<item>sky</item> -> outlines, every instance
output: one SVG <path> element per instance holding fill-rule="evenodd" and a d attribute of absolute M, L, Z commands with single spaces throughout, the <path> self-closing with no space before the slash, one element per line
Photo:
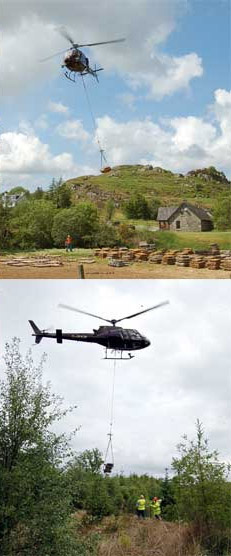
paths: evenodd
<path fill-rule="evenodd" d="M 122 323 L 124 328 L 135 328 L 152 342 L 146 349 L 136 352 L 135 358 L 116 363 L 112 436 L 116 473 L 146 473 L 160 477 L 164 476 L 166 467 L 171 468 L 172 457 L 178 455 L 176 447 L 185 433 L 190 440 L 196 437 L 196 419 L 202 423 L 211 450 L 218 450 L 220 461 L 228 462 L 231 458 L 230 435 L 231 410 L 230 406 L 231 384 L 230 362 L 231 358 L 230 332 L 231 326 L 231 285 L 230 281 L 200 280 L 162 280 L 68 281 L 56 280 L 17 280 L 17 288 L 14 280 L 4 280 L 0 286 L 0 374 L 4 377 L 4 345 L 14 337 L 21 338 L 20 349 L 23 356 L 30 348 L 36 364 L 45 352 L 47 356 L 43 374 L 43 382 L 51 381 L 52 392 L 63 395 L 65 407 L 77 404 L 77 409 L 60 423 L 58 431 L 69 433 L 76 427 L 80 427 L 72 445 L 77 452 L 97 447 L 105 455 L 110 427 L 113 374 L 113 361 L 104 359 L 104 349 L 97 345 L 66 341 L 59 345 L 52 339 L 44 339 L 36 346 L 28 320 L 32 319 L 42 329 L 53 327 L 68 332 L 90 332 L 103 322 L 90 316 L 77 314 L 58 307 L 59 303 L 70 305 L 106 318 L 121 318 L 169 299 L 169 304 Z"/>
<path fill-rule="evenodd" d="M 150 164 L 183 173 L 196 168 L 214 166 L 231 178 L 231 43 L 230 39 L 231 17 L 231 0 L 113 0 L 87 0 L 78 2 L 50 0 L 3 0 L 1 8 L 2 31 L 1 38 L 1 79 L 0 146 L 0 193 L 19 185 L 33 191 L 39 186 L 47 189 L 53 178 L 70 179 L 81 175 L 100 174 L 100 160 L 98 138 L 110 166 L 125 164 Z M 90 61 L 90 65 L 105 68 L 99 75 L 99 84 L 90 76 L 84 78 L 94 119 L 92 119 L 81 77 L 74 84 L 66 79 L 61 68 L 64 54 L 60 54 L 42 63 L 41 59 L 69 48 L 69 43 L 59 32 L 63 25 L 78 44 L 125 38 L 123 43 L 83 48 Z"/>

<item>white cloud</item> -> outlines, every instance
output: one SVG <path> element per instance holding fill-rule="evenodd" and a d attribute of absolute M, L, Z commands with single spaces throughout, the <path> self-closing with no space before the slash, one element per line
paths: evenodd
<path fill-rule="evenodd" d="M 55 102 L 51 101 L 48 103 L 48 107 L 49 111 L 56 113 L 64 114 L 68 114 L 69 110 L 70 109 L 61 102 Z"/>
<path fill-rule="evenodd" d="M 146 86 L 149 91 L 148 95 L 150 98 L 161 99 L 166 95 L 170 95 L 182 89 L 188 89 L 191 80 L 196 77 L 201 77 L 203 73 L 202 61 L 195 52 L 194 53 L 179 57 L 173 57 L 162 55 L 156 53 L 152 58 L 149 65 L 149 69 L 146 73 L 140 72 L 130 74 L 129 82 L 134 89 Z"/>
<path fill-rule="evenodd" d="M 155 166 L 160 166 L 175 171 L 186 171 L 203 166 L 214 166 L 231 174 L 231 93 L 220 89 L 214 92 L 215 101 L 210 109 L 210 122 L 205 118 L 194 117 L 190 116 L 163 120 L 158 124 L 150 119 L 129 121 L 125 123 L 119 123 L 107 116 L 97 120 L 99 134 L 113 165 L 129 163 L 151 163 Z"/>
<path fill-rule="evenodd" d="M 43 63 L 39 63 L 39 60 L 69 47 L 69 43 L 56 31 L 64 21 L 73 39 L 80 43 L 101 41 L 125 37 L 125 43 L 92 47 L 90 51 L 90 61 L 93 66 L 95 62 L 101 65 L 108 71 L 115 70 L 121 73 L 135 87 L 146 87 L 150 96 L 154 98 L 161 98 L 189 86 L 191 79 L 202 75 L 202 62 L 196 53 L 187 53 L 177 57 L 161 54 L 161 47 L 174 30 L 177 23 L 187 10 L 187 0 L 166 0 L 162 2 L 150 0 L 117 0 L 108 6 L 101 0 L 95 4 L 88 0 L 79 8 L 78 4 L 67 2 L 63 3 L 52 0 L 48 2 L 38 2 L 32 0 L 28 2 L 13 2 L 8 2 L 3 9 L 2 54 L 2 94 L 16 94 L 38 80 L 50 78 L 58 74 L 63 58 L 62 54 Z"/>
<path fill-rule="evenodd" d="M 0 138 L 1 144 L 0 161 L 2 186 L 6 189 L 8 185 L 19 185 L 28 184 L 30 187 L 33 183 L 33 188 L 37 185 L 46 184 L 53 177 L 58 177 L 69 178 L 78 175 L 90 174 L 95 173 L 94 169 L 86 165 L 79 165 L 75 163 L 71 154 L 67 152 L 62 152 L 56 156 L 51 153 L 49 145 L 42 142 L 29 127 L 25 124 L 25 128 L 27 127 L 27 132 L 18 131 L 3 133 Z"/>
<path fill-rule="evenodd" d="M 68 139 L 72 139 L 85 142 L 89 139 L 90 135 L 84 128 L 82 122 L 79 120 L 69 120 L 64 123 L 60 124 L 56 127 L 56 131 L 57 131 L 59 135 Z"/>

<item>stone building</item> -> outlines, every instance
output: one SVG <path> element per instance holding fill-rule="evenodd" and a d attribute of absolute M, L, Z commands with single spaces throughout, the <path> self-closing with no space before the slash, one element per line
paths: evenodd
<path fill-rule="evenodd" d="M 158 211 L 157 221 L 159 222 L 159 230 L 185 231 L 209 231 L 213 229 L 213 223 L 211 214 L 206 210 L 192 205 L 186 202 L 182 202 L 178 207 L 168 206 L 170 207 L 160 207 Z"/>

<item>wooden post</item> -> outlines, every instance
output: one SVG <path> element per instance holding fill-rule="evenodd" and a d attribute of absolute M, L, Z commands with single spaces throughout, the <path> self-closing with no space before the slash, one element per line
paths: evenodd
<path fill-rule="evenodd" d="M 81 265 L 78 265 L 78 278 L 80 279 L 84 279 L 85 277 L 84 272 L 84 268 L 83 264 L 79 264 Z"/>

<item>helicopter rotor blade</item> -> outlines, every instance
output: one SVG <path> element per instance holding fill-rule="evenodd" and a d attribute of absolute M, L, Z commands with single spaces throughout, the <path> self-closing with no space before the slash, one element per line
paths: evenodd
<path fill-rule="evenodd" d="M 121 322 L 123 320 L 132 318 L 139 315 L 155 309 L 165 305 L 170 303 L 168 302 L 170 301 L 164 301 L 154 306 L 138 312 L 134 314 L 130 315 L 126 317 L 120 318 L 122 319 L 118 319 L 114 322 Z"/>
<path fill-rule="evenodd" d="M 74 45 L 80 47 L 86 47 L 84 46 L 88 47 L 91 46 L 107 44 L 123 42 L 127 39 L 123 38 L 122 39 L 118 39 L 109 41 L 98 42 L 94 43 L 82 44 Z"/>
<path fill-rule="evenodd" d="M 73 307 L 68 305 L 62 304 L 57 305 L 62 308 L 64 308 L 70 310 L 74 312 L 79 312 L 77 313 L 85 314 L 104 321 L 107 322 L 111 323 L 111 320 L 103 318 L 103 317 L 87 312 Z"/>
<path fill-rule="evenodd" d="M 72 38 L 69 33 L 65 27 L 66 26 L 61 26 L 58 30 L 62 36 L 68 40 L 72 45 L 72 46 L 76 46 Z"/>
<path fill-rule="evenodd" d="M 64 53 L 68 50 L 66 49 L 61 51 L 60 51 L 56 53 L 45 58 L 39 60 L 39 62 L 44 62 L 50 59 L 52 59 L 52 58 Z"/>

